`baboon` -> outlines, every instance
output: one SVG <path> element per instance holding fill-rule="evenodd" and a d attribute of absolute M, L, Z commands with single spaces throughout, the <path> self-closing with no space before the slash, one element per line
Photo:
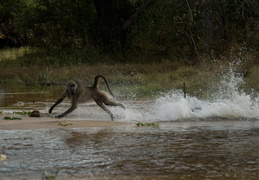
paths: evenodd
<path fill-rule="evenodd" d="M 109 91 L 113 97 L 113 93 L 111 91 L 107 81 L 105 77 L 101 75 L 97 75 L 92 86 L 86 87 L 80 82 L 76 80 L 72 80 L 68 81 L 65 91 L 62 93 L 62 97 L 58 99 L 54 105 L 50 107 L 49 112 L 51 114 L 54 107 L 61 103 L 66 97 L 71 99 L 71 106 L 68 110 L 63 113 L 59 115 L 55 116 L 55 118 L 61 118 L 65 116 L 73 111 L 77 108 L 78 103 L 83 103 L 93 99 L 97 104 L 99 106 L 110 115 L 112 121 L 114 120 L 114 116 L 111 112 L 105 105 L 112 106 L 119 106 L 125 109 L 125 107 L 123 104 L 114 102 L 110 100 L 105 92 L 98 89 L 99 78 L 102 78 L 105 82 Z"/>

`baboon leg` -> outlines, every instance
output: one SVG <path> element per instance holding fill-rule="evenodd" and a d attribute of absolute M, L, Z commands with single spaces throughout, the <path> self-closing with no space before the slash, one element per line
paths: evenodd
<path fill-rule="evenodd" d="M 105 105 L 112 106 L 119 106 L 123 108 L 125 110 L 126 109 L 124 105 L 120 103 L 115 102 L 108 99 L 104 99 L 103 101 Z"/>
<path fill-rule="evenodd" d="M 100 101 L 94 99 L 98 106 L 100 107 L 105 111 L 111 116 L 111 120 L 113 121 L 114 120 L 114 116 L 108 108 Z"/>

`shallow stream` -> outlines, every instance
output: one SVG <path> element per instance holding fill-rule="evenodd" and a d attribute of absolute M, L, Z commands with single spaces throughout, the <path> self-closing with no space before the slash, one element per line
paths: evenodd
<path fill-rule="evenodd" d="M 118 179 L 125 178 L 140 179 L 144 178 L 157 179 L 222 179 L 226 178 L 231 179 L 257 179 L 259 175 L 259 143 L 258 139 L 259 135 L 259 121 L 241 121 L 230 120 L 226 121 L 206 122 L 179 122 L 161 123 L 159 129 L 127 126 L 128 127 L 104 128 L 66 129 L 19 130 L 0 130 L 1 152 L 6 154 L 8 158 L 6 161 L 0 162 L 0 179 L 14 179 L 25 176 L 29 179 L 33 177 L 40 180 L 43 172 L 50 174 L 54 174 L 59 169 L 58 177 L 78 177 L 97 178 L 95 179 L 104 178 Z"/>
<path fill-rule="evenodd" d="M 7 155 L 7 160 L 0 162 L 0 179 L 41 179 L 44 172 L 53 175 L 58 170 L 58 179 L 157 179 L 259 179 L 259 99 L 256 93 L 252 95 L 239 90 L 239 85 L 243 79 L 229 73 L 227 78 L 222 78 L 221 89 L 214 93 L 206 100 L 190 97 L 184 98 L 181 91 L 173 90 L 164 94 L 151 101 L 122 101 L 127 107 L 126 111 L 119 108 L 110 108 L 116 115 L 116 121 L 129 122 L 129 125 L 124 126 L 100 128 L 86 128 L 23 130 L 0 130 L 0 153 Z M 46 92 L 22 90 L 15 92 L 7 87 L 1 87 L 0 92 L 0 111 L 9 112 L 25 110 L 39 109 L 45 116 L 49 116 L 46 112 L 50 106 L 58 97 L 62 90 L 54 89 Z M 109 116 L 93 103 L 79 105 L 77 110 L 67 116 L 72 119 L 104 121 L 109 120 Z M 145 122 L 159 122 L 160 128 L 135 126 L 136 121 Z M 68 108 L 70 103 L 66 102 L 55 109 L 54 115 L 61 113 Z"/>

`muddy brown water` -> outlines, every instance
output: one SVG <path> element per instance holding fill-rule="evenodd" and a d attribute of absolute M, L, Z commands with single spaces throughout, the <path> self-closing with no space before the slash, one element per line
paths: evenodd
<path fill-rule="evenodd" d="M 22 175 L 39 177 L 40 180 L 43 171 L 54 174 L 59 169 L 59 176 L 70 175 L 79 175 L 87 177 L 114 177 L 118 176 L 127 177 L 152 177 L 156 179 L 160 179 L 160 177 L 171 179 L 189 178 L 198 179 L 257 179 L 259 176 L 259 121 L 234 121 L 203 122 L 187 122 L 161 123 L 159 129 L 144 127 L 144 128 L 129 126 L 125 127 L 107 128 L 63 129 L 21 130 L 0 130 L 1 152 L 7 155 L 7 160 L 0 162 L 0 179 L 5 177 L 14 176 L 18 177 Z"/>
<path fill-rule="evenodd" d="M 0 179 L 41 179 L 43 171 L 49 174 L 54 174 L 58 169 L 58 177 L 62 178 L 68 176 L 72 179 L 78 176 L 87 179 L 184 179 L 258 179 L 259 175 L 259 120 L 256 118 L 219 118 L 185 119 L 179 119 L 175 121 L 159 121 L 160 128 L 144 127 L 136 127 L 134 123 L 126 126 L 107 128 L 88 128 L 21 130 L 0 130 L 0 153 L 7 155 L 7 160 L 0 162 Z M 11 92 L 4 89 L 1 98 L 1 110 L 5 111 L 25 109 L 28 109 L 36 107 L 45 110 L 58 95 L 50 92 Z M 17 105 L 18 100 L 24 103 L 22 107 Z M 142 108 L 136 105 L 135 108 Z"/>
<path fill-rule="evenodd" d="M 32 88 L 30 87 L 14 87 L 10 85 L 0 85 L 0 110 L 23 110 L 25 111 L 35 109 L 41 109 L 45 107 L 49 104 L 55 102 L 56 98 L 60 96 L 62 92 L 62 86 L 41 88 L 37 87 Z"/>

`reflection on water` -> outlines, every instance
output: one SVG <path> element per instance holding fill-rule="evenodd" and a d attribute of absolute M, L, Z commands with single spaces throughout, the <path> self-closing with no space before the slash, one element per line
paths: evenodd
<path fill-rule="evenodd" d="M 161 123 L 160 129 L 148 128 L 139 128 L 131 126 L 111 128 L 62 129 L 48 130 L 22 130 L 8 131 L 0 130 L 0 139 L 1 143 L 0 152 L 6 154 L 8 159 L 0 163 L 0 177 L 8 177 L 16 175 L 23 175 L 41 177 L 42 172 L 45 171 L 54 173 L 59 170 L 59 176 L 72 175 L 82 175 L 89 178 L 97 176 L 108 177 L 129 177 L 162 177 L 170 179 L 190 178 L 197 179 L 229 178 L 246 179 L 256 179 L 259 175 L 259 143 L 258 139 L 259 133 L 259 121 L 231 121 L 236 125 L 232 126 L 230 121 L 228 126 L 222 122 L 203 122 L 199 125 L 194 123 L 188 122 Z"/>
<path fill-rule="evenodd" d="M 61 87 L 48 87 L 39 89 L 30 87 L 21 87 L 19 88 L 8 85 L 0 85 L 0 110 L 27 110 L 40 109 L 44 109 L 48 103 L 53 102 L 61 93 Z"/>

